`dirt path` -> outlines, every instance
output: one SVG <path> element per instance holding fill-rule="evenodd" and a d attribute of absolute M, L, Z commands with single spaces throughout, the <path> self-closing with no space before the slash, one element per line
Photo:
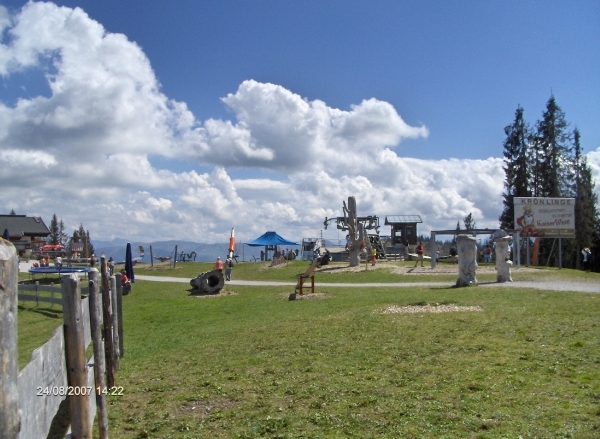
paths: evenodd
<path fill-rule="evenodd" d="M 549 281 L 539 280 L 534 281 L 528 280 L 503 283 L 491 282 L 483 282 L 478 285 L 484 287 L 525 288 L 531 288 L 550 291 L 571 291 L 591 293 L 600 293 L 600 284 L 588 282 L 578 282 L 554 280 Z M 319 287 L 336 288 L 395 288 L 418 287 L 428 286 L 433 287 L 452 287 L 454 283 L 448 282 L 404 282 L 402 283 L 321 283 Z M 296 282 L 259 281 L 239 280 L 226 281 L 226 285 L 254 286 L 295 286 Z M 189 284 L 189 279 L 183 278 L 155 276 L 135 275 L 136 280 L 182 283 Z M 442 274 L 452 274 L 450 273 L 439 273 Z M 424 270 L 419 274 L 424 274 Z M 431 274 L 430 268 L 428 273 Z"/>

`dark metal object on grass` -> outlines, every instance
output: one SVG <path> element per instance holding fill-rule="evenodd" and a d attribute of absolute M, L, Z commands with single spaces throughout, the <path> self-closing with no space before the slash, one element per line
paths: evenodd
<path fill-rule="evenodd" d="M 199 274 L 196 278 L 190 280 L 190 284 L 193 289 L 194 290 L 208 294 L 217 294 L 224 286 L 224 278 L 222 272 L 218 270 L 211 271 Z"/>

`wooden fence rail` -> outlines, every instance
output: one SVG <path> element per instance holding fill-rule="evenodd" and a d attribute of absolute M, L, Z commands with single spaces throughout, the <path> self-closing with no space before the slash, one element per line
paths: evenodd
<path fill-rule="evenodd" d="M 31 284 L 19 284 L 18 287 L 19 294 L 18 295 L 18 300 L 22 302 L 27 301 L 35 301 L 37 306 L 39 306 L 41 302 L 62 305 L 62 286 L 54 286 L 54 284 L 46 285 L 40 285 L 38 280 Z M 80 287 L 81 295 L 89 295 L 89 287 Z M 39 294 L 42 292 L 49 292 L 51 297 Z M 36 294 L 27 294 L 24 292 L 33 292 Z"/>
<path fill-rule="evenodd" d="M 91 438 L 93 424 L 97 409 L 101 439 L 108 439 L 108 427 L 105 397 L 97 388 L 105 389 L 104 366 L 105 343 L 116 344 L 117 356 L 119 344 L 123 341 L 117 334 L 122 333 L 122 318 L 111 318 L 111 323 L 115 322 L 114 333 L 106 334 L 109 339 L 102 341 L 101 335 L 103 296 L 99 290 L 110 284 L 111 278 L 101 280 L 104 284 L 99 288 L 97 270 L 90 278 L 90 288 L 86 288 L 90 297 L 83 297 L 77 274 L 70 274 L 62 276 L 60 289 L 64 323 L 54 331 L 49 341 L 33 352 L 30 362 L 18 374 L 16 337 L 17 325 L 17 292 L 18 273 L 16 252 L 12 244 L 0 238 L 0 363 L 2 367 L 0 378 L 0 439 L 22 439 L 56 437 L 65 437 L 70 426 L 72 439 Z M 122 291 L 120 284 L 112 279 L 114 293 L 107 296 L 108 306 L 118 317 L 122 312 L 120 307 Z M 86 361 L 85 352 L 90 342 L 94 342 L 94 356 Z M 38 286 L 36 292 L 49 291 L 48 287 Z M 67 412 L 66 422 L 60 422 Z M 90 324 L 90 313 L 93 317 Z"/>

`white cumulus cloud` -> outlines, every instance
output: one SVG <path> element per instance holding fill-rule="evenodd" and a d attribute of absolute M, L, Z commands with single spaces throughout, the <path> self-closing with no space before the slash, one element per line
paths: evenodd
<path fill-rule="evenodd" d="M 290 239 L 319 236 L 325 218 L 342 215 L 342 201 L 355 195 L 360 215 L 380 215 L 401 214 L 420 214 L 424 221 L 422 231 L 455 228 L 456 222 L 472 212 L 479 227 L 496 227 L 502 207 L 503 172 L 501 159 L 428 161 L 401 157 L 402 143 L 405 139 L 428 138 L 427 126 L 409 126 L 389 103 L 371 98 L 344 109 L 331 108 L 321 100 L 310 101 L 281 86 L 246 79 L 236 90 L 221 99 L 232 112 L 233 120 L 197 120 L 185 103 L 169 99 L 162 91 L 149 60 L 140 47 L 123 35 L 110 33 L 80 9 L 30 2 L 13 16 L 0 6 L 0 76 L 9 77 L 34 71 L 45 75 L 50 93 L 46 96 L 23 97 L 12 104 L 0 101 L 0 202 L 7 214 L 12 208 L 19 214 L 40 215 L 48 222 L 54 212 L 72 229 L 83 223 L 94 238 L 124 237 L 133 240 L 178 239 L 225 243 L 233 226 L 242 241 L 252 239 L 268 230 L 276 230 Z M 185 159 L 208 172 L 182 171 L 156 165 L 155 157 Z M 600 175 L 600 151 L 588 155 L 596 176 Z"/>

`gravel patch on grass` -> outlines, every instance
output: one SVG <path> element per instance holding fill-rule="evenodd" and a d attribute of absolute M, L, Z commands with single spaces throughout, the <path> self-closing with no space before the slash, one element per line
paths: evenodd
<path fill-rule="evenodd" d="M 445 304 L 441 305 L 433 304 L 427 304 L 427 305 L 391 306 L 382 311 L 383 314 L 389 314 L 400 313 L 404 314 L 421 313 L 432 313 L 455 312 L 476 312 L 483 311 L 483 308 L 479 306 L 459 306 L 451 304 Z"/>

